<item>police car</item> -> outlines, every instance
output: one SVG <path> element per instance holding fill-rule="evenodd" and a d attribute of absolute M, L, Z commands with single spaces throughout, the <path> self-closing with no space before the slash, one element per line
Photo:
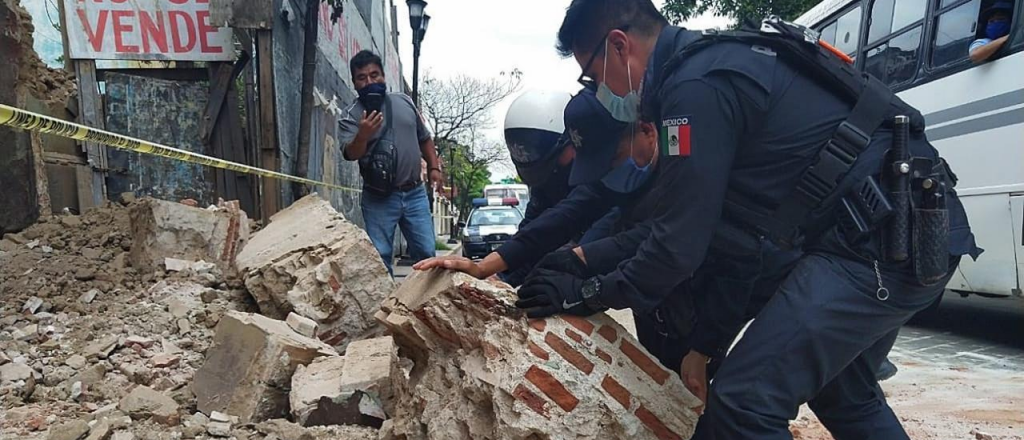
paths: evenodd
<path fill-rule="evenodd" d="M 463 231 L 462 242 L 463 256 L 470 258 L 482 258 L 499 247 L 516 233 L 523 218 L 522 212 L 517 208 L 519 202 L 517 198 L 479 198 L 473 200 L 474 209 L 469 216 L 468 223 L 459 225 Z"/>

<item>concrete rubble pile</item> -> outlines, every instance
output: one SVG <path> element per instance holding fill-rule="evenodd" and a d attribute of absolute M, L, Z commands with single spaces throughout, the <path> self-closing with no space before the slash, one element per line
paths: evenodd
<path fill-rule="evenodd" d="M 406 392 L 398 398 L 397 412 L 381 433 L 387 436 L 411 439 L 552 439 L 585 438 L 683 439 L 691 436 L 700 402 L 685 389 L 678 376 L 660 366 L 617 322 L 602 314 L 585 319 L 570 316 L 528 321 L 514 305 L 515 293 L 505 284 L 477 280 L 463 274 L 436 271 L 413 274 L 383 303 L 379 318 L 394 334 L 397 343 L 415 364 Z"/>
<path fill-rule="evenodd" d="M 394 283 L 364 231 L 346 220 L 325 201 L 314 194 L 300 200 L 272 217 L 269 225 L 254 235 L 238 256 L 237 265 L 244 275 L 245 285 L 256 300 L 262 314 L 277 319 L 285 319 L 291 311 L 318 324 L 317 337 L 342 351 L 349 342 L 379 335 L 381 329 L 373 317 L 382 299 L 394 289 Z"/>
<path fill-rule="evenodd" d="M 365 233 L 345 220 L 315 194 L 278 213 L 267 227 L 251 235 L 247 217 L 231 202 L 209 210 L 146 199 L 90 210 L 83 214 L 48 217 L 24 231 L 0 238 L 0 404 L 0 439 L 59 440 L 209 439 L 284 440 L 454 439 L 686 438 L 692 429 L 697 403 L 674 375 L 663 369 L 616 323 L 602 314 L 590 319 L 556 318 L 528 323 L 512 305 L 513 291 L 505 284 L 484 282 L 448 272 L 418 273 L 397 290 Z"/>

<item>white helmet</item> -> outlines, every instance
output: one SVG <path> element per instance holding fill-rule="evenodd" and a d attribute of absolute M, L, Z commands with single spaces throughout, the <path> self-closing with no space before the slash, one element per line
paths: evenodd
<path fill-rule="evenodd" d="M 529 185 L 542 185 L 546 179 L 555 170 L 556 160 L 565 143 L 560 140 L 564 131 L 564 111 L 572 96 L 567 92 L 528 90 L 515 99 L 509 108 L 505 118 L 504 131 L 507 148 L 521 178 Z"/>

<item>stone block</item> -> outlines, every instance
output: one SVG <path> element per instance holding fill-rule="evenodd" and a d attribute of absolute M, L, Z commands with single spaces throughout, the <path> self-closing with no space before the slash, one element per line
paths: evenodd
<path fill-rule="evenodd" d="M 414 273 L 382 305 L 379 317 L 392 332 L 403 353 L 413 357 L 417 380 L 399 394 L 397 410 L 388 424 L 393 435 L 410 439 L 453 439 L 588 438 L 685 439 L 691 436 L 702 403 L 686 390 L 678 376 L 660 366 L 620 324 L 602 313 L 586 318 L 564 316 L 530 321 L 514 306 L 515 292 L 503 283 L 477 280 L 464 274 L 436 270 Z"/>
<path fill-rule="evenodd" d="M 133 238 L 129 258 L 133 267 L 145 272 L 155 271 L 165 264 L 167 258 L 191 261 L 203 260 L 215 263 L 226 274 L 233 274 L 235 257 L 248 240 L 249 232 L 248 219 L 244 211 L 240 210 L 236 202 L 226 202 L 218 209 L 213 210 L 190 207 L 179 203 L 144 198 L 131 207 L 130 215 Z"/>
<path fill-rule="evenodd" d="M 373 317 L 384 297 L 393 290 L 395 285 L 365 232 L 345 219 L 326 201 L 314 194 L 301 199 L 272 217 L 269 225 L 254 235 L 238 256 L 237 264 L 244 277 L 246 287 L 256 300 L 262 314 L 277 319 L 285 319 L 289 311 L 313 320 L 319 325 L 319 338 L 342 351 L 349 342 L 379 335 L 380 329 Z"/>
<path fill-rule="evenodd" d="M 298 366 L 308 364 L 316 358 L 324 356 L 337 356 L 337 352 L 326 343 L 297 334 L 284 322 L 258 315 L 231 311 L 227 313 L 217 325 L 213 345 L 208 351 L 203 366 L 196 372 L 193 387 L 197 400 L 197 408 L 208 415 L 215 410 L 239 417 L 241 423 L 252 423 L 288 415 L 288 394 L 293 374 Z"/>
<path fill-rule="evenodd" d="M 317 332 L 318 326 L 316 322 L 310 319 L 294 313 L 295 312 L 290 312 L 287 316 L 286 321 L 290 328 L 302 335 L 308 337 L 315 338 Z"/>
<path fill-rule="evenodd" d="M 145 386 L 138 386 L 119 401 L 119 409 L 135 420 L 141 420 L 150 419 L 157 423 L 169 426 L 173 426 L 179 424 L 178 404 L 171 397 Z"/>

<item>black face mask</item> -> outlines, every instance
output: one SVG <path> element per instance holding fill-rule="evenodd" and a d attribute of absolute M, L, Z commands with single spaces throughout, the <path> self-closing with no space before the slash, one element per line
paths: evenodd
<path fill-rule="evenodd" d="M 374 83 L 366 86 L 358 91 L 359 99 L 367 113 L 380 112 L 387 93 L 387 88 L 386 84 L 380 83 Z"/>

